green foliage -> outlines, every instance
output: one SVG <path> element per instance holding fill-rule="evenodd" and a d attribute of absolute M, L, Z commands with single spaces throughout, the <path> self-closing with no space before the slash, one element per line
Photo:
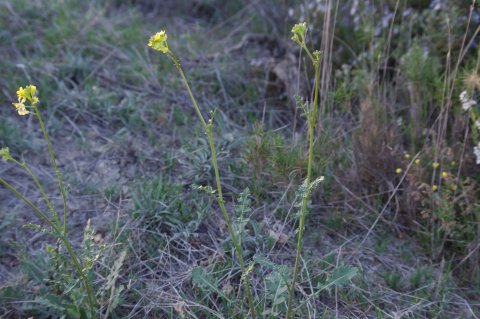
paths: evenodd
<path fill-rule="evenodd" d="M 388 272 L 383 275 L 385 282 L 391 289 L 398 291 L 401 289 L 402 282 L 402 278 L 401 274 L 395 271 L 391 271 L 393 272 Z"/>
<path fill-rule="evenodd" d="M 247 238 L 248 234 L 246 231 L 246 226 L 251 222 L 247 215 L 252 211 L 251 206 L 250 208 L 251 203 L 250 198 L 250 192 L 247 187 L 239 196 L 237 205 L 235 206 L 235 210 L 237 215 L 235 220 L 233 224 L 234 231 L 237 236 L 239 240 L 240 245 L 247 242 Z M 252 237 L 255 239 L 255 236 Z"/>
<path fill-rule="evenodd" d="M 219 288 L 218 290 L 216 283 L 214 283 L 214 278 L 213 280 L 212 276 L 205 272 L 205 270 L 201 267 L 196 267 L 192 269 L 192 281 L 193 285 L 199 287 L 204 293 L 209 294 L 215 292 L 226 300 L 230 300 L 229 299 Z"/>
<path fill-rule="evenodd" d="M 319 291 L 323 290 L 328 289 L 332 286 L 341 287 L 345 286 L 350 283 L 351 280 L 356 276 L 358 272 L 357 268 L 349 266 L 342 266 L 335 268 L 331 274 L 323 284 L 316 285 Z"/>
<path fill-rule="evenodd" d="M 103 234 L 108 247 L 97 245 L 98 235 L 87 226 L 83 242 L 72 240 L 72 250 L 80 263 L 80 273 L 65 245 L 70 245 L 70 238 L 51 228 L 47 220 L 63 230 L 62 219 L 47 214 L 34 220 L 23 207 L 0 193 L 5 209 L 0 212 L 0 279 L 14 280 L 0 287 L 0 312 L 6 309 L 7 316 L 89 318 L 88 294 L 80 277 L 84 272 L 95 291 L 97 316 L 117 318 L 128 316 L 179 318 L 238 318 L 248 316 L 247 299 L 252 300 L 258 318 L 285 317 L 290 296 L 298 317 L 365 316 L 383 318 L 393 314 L 428 318 L 468 317 L 478 312 L 475 303 L 480 277 L 478 241 L 478 187 L 480 178 L 472 149 L 478 142 L 478 105 L 465 113 L 457 96 L 465 90 L 469 98 L 478 100 L 478 63 L 475 28 L 479 17 L 475 9 L 468 23 L 468 5 L 461 1 L 448 1 L 449 9 L 435 9 L 432 1 L 347 1 L 335 3 L 328 22 L 328 8 L 314 1 L 278 2 L 267 0 L 248 5 L 239 0 L 161 1 L 54 0 L 50 2 L 19 0 L 0 3 L 0 43 L 4 114 L 11 111 L 12 92 L 28 78 L 37 83 L 43 98 L 41 112 L 48 115 L 45 131 L 57 133 L 53 149 L 61 151 L 62 143 L 82 143 L 83 153 L 61 153 L 59 164 L 66 177 L 81 171 L 99 156 L 117 161 L 122 178 L 103 189 L 73 183 L 71 196 L 91 197 L 93 209 L 68 205 L 68 224 L 78 225 L 84 213 L 104 212 L 107 219 L 116 212 L 115 231 Z M 31 121 L 12 120 L 9 115 L 0 117 L 0 148 L 9 146 L 23 171 L 18 175 L 9 162 L 2 171 L 23 196 L 34 195 L 33 204 L 46 211 L 42 196 L 24 176 L 29 174 L 19 161 L 34 155 L 33 167 L 49 174 L 37 143 L 40 132 L 32 131 Z M 170 31 L 169 46 L 183 61 L 173 66 L 188 71 L 183 79 L 173 76 L 172 61 L 146 50 L 147 35 L 156 32 L 159 25 Z M 320 103 L 325 119 L 314 116 L 314 88 L 303 90 L 297 81 L 315 84 L 303 62 L 318 62 L 305 43 L 327 50 L 321 69 Z M 16 260 L 11 251 L 22 246 L 11 239 L 38 233 L 37 241 Z M 286 33 L 299 16 L 311 22 L 308 31 L 304 24 L 294 26 L 295 40 L 302 50 L 285 45 Z M 298 108 L 294 111 L 281 90 L 297 86 L 306 100 L 294 96 Z M 285 81 L 276 75 L 284 66 L 300 72 Z M 21 280 L 8 276 L 18 262 L 25 275 Z M 218 110 L 215 124 L 202 118 L 211 109 Z M 320 121 L 311 141 L 301 135 Z M 121 146 L 135 144 L 131 162 Z M 354 244 L 367 228 L 369 232 L 360 248 Z M 350 262 L 369 269 L 361 277 Z M 290 266 L 295 252 L 298 281 Z M 267 239 L 271 231 L 282 236 L 280 240 Z M 329 177 L 317 193 L 322 173 Z M 27 222 L 22 233 L 15 227 L 23 220 Z M 278 86 L 275 97 L 265 89 Z M 122 171 L 135 166 L 133 176 Z M 73 227 L 67 234 L 81 237 Z M 418 151 L 420 164 L 412 162 Z M 188 97 L 195 106 L 189 112 Z M 145 177 L 130 181 L 138 173 Z M 420 244 L 425 251 L 413 249 Z M 199 107 L 193 95 L 199 95 Z"/>
<path fill-rule="evenodd" d="M 26 314 L 40 318 L 45 318 L 52 316 L 71 318 L 90 318 L 90 307 L 87 292 L 77 274 L 78 270 L 73 265 L 70 257 L 59 242 L 53 246 L 47 245 L 46 252 L 40 252 L 33 256 L 22 255 L 21 262 L 21 267 L 25 277 L 25 281 L 15 288 L 20 294 L 11 296 L 8 289 L 1 293 L 0 298 L 15 298 L 11 300 L 29 300 L 21 310 Z M 83 243 L 77 253 L 82 263 L 84 273 L 91 279 L 94 275 L 93 271 L 96 263 L 102 254 L 103 248 L 93 243 L 94 230 L 89 223 L 85 229 Z"/>
<path fill-rule="evenodd" d="M 291 283 L 291 273 L 288 267 L 284 265 L 278 265 L 272 262 L 265 257 L 260 255 L 254 255 L 254 261 L 269 270 L 269 274 L 265 277 L 264 281 L 266 292 L 265 298 L 268 303 L 265 310 L 261 313 L 266 317 L 278 317 L 286 311 L 289 286 Z"/>
<path fill-rule="evenodd" d="M 12 152 L 15 153 L 23 151 L 29 148 L 35 148 L 36 146 L 28 142 L 28 133 L 26 136 L 25 134 L 18 125 L 16 125 L 8 118 L 0 118 L 0 144 L 2 147 L 8 145 Z"/>
<path fill-rule="evenodd" d="M 307 168 L 307 162 L 308 160 L 304 151 L 304 145 L 301 143 L 292 146 L 290 142 L 279 133 L 265 131 L 263 125 L 257 125 L 254 134 L 248 142 L 245 152 L 245 157 L 252 170 L 253 178 L 249 186 L 254 196 L 258 199 L 265 199 L 269 197 L 268 192 L 279 188 L 283 188 L 291 182 L 292 180 L 299 184 L 303 181 Z M 313 168 L 313 174 L 318 176 L 323 169 L 328 159 L 325 157 L 329 155 L 315 152 Z M 322 146 L 317 144 L 314 149 L 319 150 Z"/>
<path fill-rule="evenodd" d="M 153 231 L 159 231 L 175 237 L 187 238 L 196 231 L 205 217 L 208 211 L 207 201 L 194 190 L 186 194 L 182 194 L 182 186 L 169 183 L 160 178 L 152 178 L 137 183 L 132 192 L 133 204 L 133 208 L 131 213 L 134 218 L 140 218 L 146 230 Z M 188 195 L 189 200 L 186 199 Z"/>
<path fill-rule="evenodd" d="M 433 280 L 435 279 L 433 269 L 432 269 L 428 267 L 420 267 L 414 271 L 410 276 L 410 284 L 413 290 L 414 289 L 418 289 L 422 287 L 428 287 L 427 285 Z"/>

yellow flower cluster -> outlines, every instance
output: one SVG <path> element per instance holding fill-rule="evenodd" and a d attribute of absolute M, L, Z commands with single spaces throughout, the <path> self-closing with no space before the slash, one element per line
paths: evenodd
<path fill-rule="evenodd" d="M 292 36 L 292 40 L 300 44 L 301 43 L 303 42 L 308 29 L 306 21 L 305 22 L 296 24 L 293 26 L 291 31 L 293 35 Z"/>
<path fill-rule="evenodd" d="M 36 106 L 39 102 L 39 98 L 35 95 L 37 94 L 37 90 L 35 86 L 34 85 L 30 85 L 25 87 L 26 88 L 20 87 L 16 92 L 18 100 L 18 103 L 13 103 L 13 104 L 17 111 L 19 115 L 26 115 L 30 113 L 31 112 L 27 110 L 27 107 L 31 107 Z M 27 101 L 31 104 L 30 106 L 24 105 Z"/>
<path fill-rule="evenodd" d="M 10 156 L 9 148 L 7 147 L 0 149 L 0 157 L 4 160 L 2 161 L 7 161 L 12 159 L 11 154 Z"/>
<path fill-rule="evenodd" d="M 167 40 L 167 36 L 166 31 L 162 30 L 151 37 L 148 43 L 148 47 L 149 46 L 155 50 L 159 51 L 165 54 L 169 52 L 169 50 Z"/>

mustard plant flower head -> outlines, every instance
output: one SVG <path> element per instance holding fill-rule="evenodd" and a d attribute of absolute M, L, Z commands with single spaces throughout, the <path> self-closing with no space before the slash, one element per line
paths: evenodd
<path fill-rule="evenodd" d="M 7 147 L 0 149 L 0 156 L 2 157 L 3 161 L 7 161 L 13 159 L 11 155 L 10 156 L 9 148 Z"/>
<path fill-rule="evenodd" d="M 441 165 L 437 162 L 433 162 L 432 165 L 433 168 L 437 168 Z"/>
<path fill-rule="evenodd" d="M 432 185 L 432 191 L 435 192 L 438 190 L 438 186 L 436 185 Z"/>
<path fill-rule="evenodd" d="M 149 43 L 148 41 L 148 46 L 155 50 L 159 51 L 165 54 L 169 52 L 169 50 L 167 40 L 167 36 L 166 32 L 163 30 L 159 32 L 158 32 L 150 38 Z"/>
<path fill-rule="evenodd" d="M 302 43 L 304 41 L 307 30 L 307 23 L 305 22 L 301 23 L 298 23 L 293 26 L 291 31 L 293 35 L 292 36 L 292 40 L 298 43 Z"/>
<path fill-rule="evenodd" d="M 441 175 L 443 178 L 447 178 L 448 177 L 448 173 L 444 171 L 441 173 Z"/>
<path fill-rule="evenodd" d="M 26 109 L 26 105 L 24 103 L 18 102 L 20 103 L 13 103 L 14 106 L 19 115 L 23 116 L 24 115 L 28 115 L 30 112 Z"/>
<path fill-rule="evenodd" d="M 420 159 L 417 159 L 413 162 L 417 165 L 421 164 L 420 163 Z"/>
<path fill-rule="evenodd" d="M 37 87 L 33 85 L 29 85 L 25 87 L 26 88 L 21 87 L 17 90 L 17 94 L 18 100 L 20 103 L 24 103 L 28 101 L 33 104 L 37 104 L 38 102 L 38 98 L 36 97 L 37 91 Z"/>
<path fill-rule="evenodd" d="M 451 161 L 450 165 L 452 166 L 456 166 L 456 161 Z"/>
<path fill-rule="evenodd" d="M 395 170 L 396 174 L 401 174 L 403 170 L 400 168 L 398 168 Z"/>
<path fill-rule="evenodd" d="M 27 99 L 27 95 L 26 90 L 22 87 L 20 87 L 17 91 L 16 93 L 18 98 L 18 101 L 21 103 L 25 103 Z"/>
<path fill-rule="evenodd" d="M 20 87 L 16 92 L 18 100 L 18 103 L 12 103 L 19 115 L 26 115 L 30 113 L 30 111 L 28 111 L 27 107 L 32 107 L 36 106 L 39 102 L 39 100 L 37 96 L 37 90 L 36 86 L 32 85 L 29 85 L 25 87 L 26 88 Z M 28 102 L 32 105 L 29 106 L 25 105 L 26 102 Z"/>
<path fill-rule="evenodd" d="M 410 159 L 411 157 L 411 155 L 407 153 L 405 153 L 404 156 L 405 159 Z"/>

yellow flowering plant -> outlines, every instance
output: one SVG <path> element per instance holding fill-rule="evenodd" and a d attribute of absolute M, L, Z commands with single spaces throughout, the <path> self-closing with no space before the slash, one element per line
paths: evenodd
<path fill-rule="evenodd" d="M 301 203 L 299 215 L 298 233 L 296 249 L 296 253 L 291 283 L 288 292 L 288 297 L 286 314 L 285 318 L 290 319 L 293 306 L 293 297 L 295 292 L 296 282 L 298 275 L 301 258 L 301 253 L 303 245 L 303 235 L 310 197 L 315 184 L 323 181 L 323 176 L 318 178 L 312 182 L 312 170 L 314 147 L 314 138 L 316 127 L 318 120 L 319 98 L 320 62 L 321 52 L 316 50 L 311 53 L 305 42 L 308 29 L 306 22 L 295 24 L 292 28 L 292 40 L 298 44 L 301 50 L 305 51 L 311 62 L 314 68 L 313 99 L 310 103 L 296 103 L 304 105 L 301 108 L 307 120 L 308 126 L 309 150 L 308 155 L 307 176 L 304 183 L 306 185 L 304 193 L 301 198 Z M 299 97 L 297 100 L 301 100 Z"/>
<path fill-rule="evenodd" d="M 95 318 L 96 300 L 90 280 L 85 272 L 86 267 L 82 263 L 74 252 L 70 241 L 67 235 L 67 215 L 66 194 L 61 175 L 57 166 L 55 157 L 50 140 L 43 122 L 38 106 L 40 101 L 37 95 L 38 91 L 35 85 L 27 85 L 29 86 L 19 88 L 16 93 L 18 102 L 12 103 L 18 114 L 22 116 L 32 114 L 32 113 L 37 117 L 46 142 L 54 169 L 57 177 L 58 185 L 61 195 L 63 203 L 63 221 L 61 221 L 56 211 L 38 178 L 24 161 L 18 161 L 11 155 L 8 147 L 3 147 L 0 151 L 0 155 L 5 162 L 11 162 L 26 172 L 33 180 L 50 212 L 50 216 L 45 213 L 35 204 L 24 196 L 12 185 L 2 178 L 0 178 L 0 184 L 2 184 L 11 191 L 31 208 L 51 229 L 47 232 L 51 235 L 58 238 L 63 244 L 72 262 L 80 277 L 86 292 L 88 307 L 90 311 L 90 318 Z"/>
<path fill-rule="evenodd" d="M 182 68 L 179 60 L 175 54 L 168 48 L 167 37 L 166 32 L 162 30 L 151 37 L 148 43 L 148 46 L 155 50 L 163 53 L 169 57 L 178 71 L 187 90 L 191 101 L 200 122 L 208 138 L 214 169 L 216 182 L 216 190 L 211 192 L 215 198 L 219 205 L 228 228 L 241 269 L 242 274 L 242 278 L 245 282 L 245 291 L 247 296 L 250 314 L 252 319 L 256 317 L 254 302 L 250 286 L 250 277 L 243 257 L 244 253 L 241 245 L 227 211 L 223 197 L 222 187 L 219 172 L 217 160 L 217 155 L 213 135 L 213 122 L 215 113 L 214 111 L 210 112 L 210 117 L 207 123 L 191 90 L 190 86 Z"/>
<path fill-rule="evenodd" d="M 155 50 L 159 51 L 166 54 L 169 52 L 167 40 L 167 36 L 166 31 L 162 30 L 151 37 L 148 43 L 148 47 L 149 46 Z"/>
<path fill-rule="evenodd" d="M 315 73 L 311 100 L 304 102 L 301 97 L 296 96 L 297 105 L 303 112 L 307 120 L 309 148 L 308 153 L 308 162 L 306 179 L 300 187 L 296 195 L 299 206 L 296 251 L 295 260 L 291 277 L 284 271 L 278 270 L 284 268 L 275 268 L 274 272 L 278 277 L 274 285 L 280 287 L 273 297 L 276 303 L 271 308 L 262 312 L 261 307 L 262 302 L 255 302 L 251 293 L 250 274 L 254 272 L 254 264 L 263 265 L 268 264 L 269 266 L 276 265 L 256 254 L 248 265 L 243 256 L 241 232 L 232 224 L 224 202 L 215 146 L 213 135 L 214 112 L 211 112 L 210 118 L 206 121 L 196 101 L 180 63 L 180 61 L 167 45 L 167 34 L 163 31 L 157 33 L 151 37 L 148 43 L 149 47 L 164 54 L 172 60 L 182 79 L 190 98 L 191 102 L 205 133 L 208 138 L 215 175 L 216 188 L 205 186 L 197 187 L 215 198 L 219 205 L 231 237 L 236 255 L 240 266 L 241 274 L 240 282 L 244 283 L 246 297 L 250 313 L 248 317 L 242 313 L 241 318 L 255 318 L 257 312 L 264 316 L 279 318 L 281 312 L 286 311 L 285 318 L 290 319 L 294 310 L 294 297 L 296 289 L 296 281 L 299 276 L 303 237 L 311 194 L 324 179 L 322 175 L 316 179 L 313 175 L 313 157 L 315 142 L 315 135 L 319 114 L 319 100 L 320 64 L 321 52 L 317 50 L 312 52 L 306 46 L 305 41 L 308 28 L 306 23 L 298 23 L 292 29 L 292 38 L 306 53 L 314 67 Z M 347 272 L 343 274 L 342 278 L 333 276 L 330 285 L 349 280 L 355 275 L 357 269 L 343 268 Z M 318 293 L 324 288 L 319 288 L 314 294 Z"/>

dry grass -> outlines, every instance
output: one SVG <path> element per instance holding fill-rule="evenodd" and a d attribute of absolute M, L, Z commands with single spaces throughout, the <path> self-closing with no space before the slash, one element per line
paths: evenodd
<path fill-rule="evenodd" d="M 240 1 L 136 1 L 54 1 L 47 6 L 43 1 L 0 1 L 1 94 L 0 147 L 9 146 L 14 155 L 24 157 L 45 184 L 56 205 L 61 203 L 40 135 L 33 121 L 15 117 L 9 107 L 17 86 L 32 82 L 39 87 L 47 124 L 62 174 L 68 185 L 68 221 L 76 246 L 80 249 L 87 220 L 94 226 L 96 245 L 105 247 L 95 269 L 95 283 L 101 292 L 101 316 L 107 318 L 235 318 L 245 311 L 237 300 L 242 294 L 241 274 L 218 205 L 205 194 L 191 189 L 192 184 L 213 184 L 214 178 L 206 139 L 198 132 L 189 100 L 170 64 L 149 53 L 145 45 L 149 36 L 160 29 L 168 29 L 170 44 L 180 55 L 203 112 L 217 107 L 216 129 L 220 171 L 229 213 L 233 211 L 238 194 L 248 186 L 253 196 L 243 241 L 247 261 L 259 254 L 278 264 L 291 267 L 295 253 L 295 192 L 306 174 L 305 120 L 297 114 L 286 91 L 307 94 L 308 70 L 288 42 L 289 30 L 306 4 L 293 2 L 294 16 L 288 16 L 288 6 L 273 1 L 244 3 Z M 326 176 L 326 181 L 310 203 L 298 289 L 298 316 L 305 318 L 479 318 L 478 284 L 479 276 L 478 166 L 474 162 L 468 117 L 459 110 L 458 94 L 465 89 L 479 90 L 477 56 L 473 49 L 478 14 L 461 5 L 452 11 L 448 24 L 431 10 L 421 11 L 394 0 L 388 11 L 393 16 L 376 35 L 380 14 L 368 16 L 368 7 L 359 7 L 356 14 L 365 19 L 355 20 L 341 4 L 326 0 L 327 11 L 309 12 L 312 40 L 324 51 L 321 79 L 322 119 L 316 142 L 314 174 Z M 38 265 L 39 272 L 51 277 L 45 246 L 56 241 L 21 225 L 39 222 L 29 210 L 2 188 L 0 194 L 0 317 L 45 317 L 55 309 L 41 300 L 47 286 L 34 278 L 29 263 Z M 270 308 L 266 278 L 274 271 L 257 263 L 250 276 L 259 309 Z M 356 266 L 360 271 L 350 284 L 314 293 L 338 266 Z M 3 163 L 0 173 L 30 199 L 40 196 L 24 174 Z M 430 48 L 431 65 L 411 54 L 415 35 L 421 45 Z M 198 266 L 202 268 L 212 289 L 191 278 Z M 421 21 L 427 26 L 423 37 L 410 27 Z M 343 63 L 349 64 L 349 74 L 341 73 Z M 447 170 L 451 179 L 441 179 L 441 172 Z M 442 164 L 437 170 L 431 168 L 434 161 Z M 432 192 L 432 185 L 440 186 L 440 192 Z M 402 14 L 410 10 L 412 21 Z M 125 250 L 125 260 L 117 262 Z"/>

